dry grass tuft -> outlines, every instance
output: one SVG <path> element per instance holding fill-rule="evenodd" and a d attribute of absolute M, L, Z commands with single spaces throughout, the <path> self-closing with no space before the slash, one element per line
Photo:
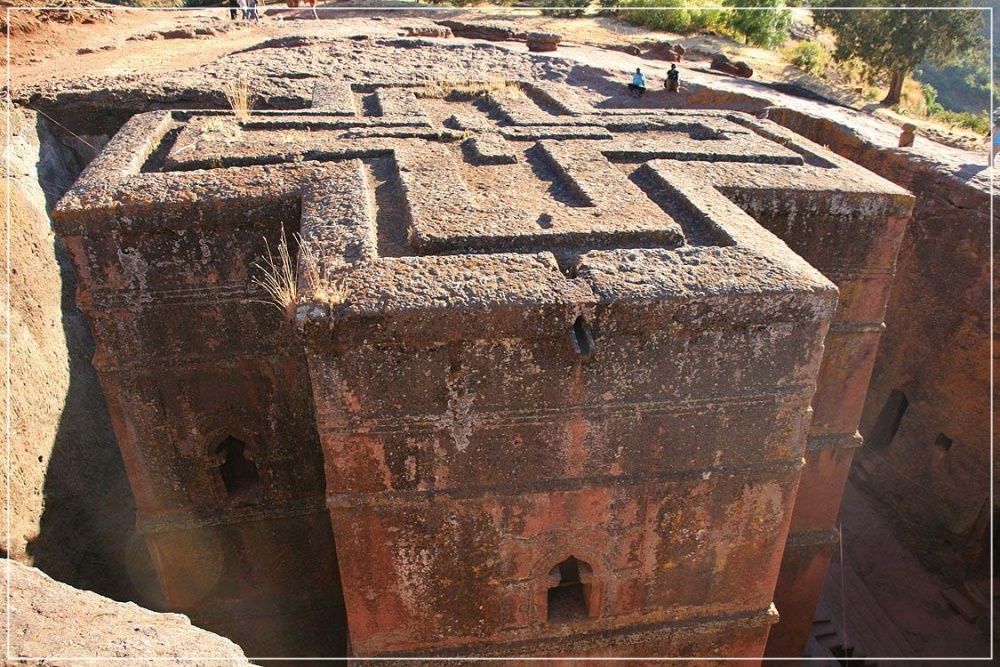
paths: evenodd
<path fill-rule="evenodd" d="M 503 101 L 525 96 L 526 98 L 527 94 L 520 84 L 515 82 L 504 86 L 493 87 L 485 91 L 484 96 L 484 103 L 487 109 L 494 109 L 502 105 Z"/>
<path fill-rule="evenodd" d="M 297 267 L 293 262 L 283 226 L 280 240 L 277 249 L 277 261 L 272 252 L 268 242 L 265 237 L 266 257 L 253 265 L 261 274 L 252 278 L 253 282 L 265 290 L 270 298 L 262 303 L 271 303 L 290 319 L 294 317 L 298 299 L 298 275 Z"/>
<path fill-rule="evenodd" d="M 232 119 L 217 117 L 207 121 L 202 125 L 198 140 L 231 144 L 239 140 L 242 136 L 242 128 L 237 124 L 233 123 Z"/>
<path fill-rule="evenodd" d="M 340 277 L 331 276 L 322 271 L 319 255 L 314 245 L 297 235 L 299 245 L 300 267 L 303 271 L 306 285 L 314 301 L 327 304 L 331 306 L 342 304 L 346 299 L 346 287 Z"/>
<path fill-rule="evenodd" d="M 320 268 L 319 256 L 315 248 L 298 233 L 293 236 L 298 245 L 298 262 L 292 257 L 283 226 L 278 246 L 276 259 L 265 237 L 266 257 L 253 265 L 260 274 L 252 278 L 253 282 L 265 290 L 269 298 L 261 302 L 273 305 L 289 319 L 294 319 L 301 294 L 299 292 L 299 279 L 304 277 L 304 287 L 309 293 L 313 300 L 333 306 L 343 303 L 346 298 L 346 289 L 341 280 L 324 275 Z"/>
<path fill-rule="evenodd" d="M 233 80 L 226 81 L 223 85 L 223 92 L 238 122 L 246 122 L 250 119 L 251 109 L 256 95 L 252 92 L 248 77 L 242 72 Z"/>

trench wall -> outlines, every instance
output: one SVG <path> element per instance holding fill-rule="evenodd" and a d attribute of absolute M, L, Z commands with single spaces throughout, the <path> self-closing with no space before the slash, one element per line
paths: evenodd
<path fill-rule="evenodd" d="M 769 118 L 914 192 L 917 202 L 899 254 L 897 272 L 862 421 L 866 445 L 857 453 L 853 476 L 890 509 L 897 530 L 925 563 L 958 577 L 980 576 L 986 571 L 989 540 L 989 224 L 989 193 L 903 150 L 873 146 L 838 124 L 786 109 L 771 109 Z M 89 147 L 58 133 L 51 124 L 29 112 L 16 111 L 11 118 L 11 337 L 11 445 L 10 486 L 11 537 L 0 548 L 15 559 L 34 564 L 63 581 L 120 599 L 155 600 L 145 549 L 134 548 L 134 504 L 91 362 L 93 340 L 74 302 L 75 281 L 65 253 L 51 231 L 47 212 L 87 162 Z M 69 125 L 97 147 L 130 113 L 97 130 Z"/>
<path fill-rule="evenodd" d="M 974 177 L 985 169 L 985 155 L 981 165 L 932 161 L 910 150 L 874 146 L 834 122 L 786 109 L 771 109 L 768 117 L 911 191 L 917 200 L 897 258 L 897 268 L 885 318 L 886 329 L 880 344 L 860 427 L 865 443 L 856 455 L 851 477 L 884 504 L 899 535 L 927 566 L 941 570 L 954 579 L 988 577 L 990 456 L 990 226 L 998 224 L 996 212 L 991 220 L 988 181 Z"/>
<path fill-rule="evenodd" d="M 156 605 L 156 586 L 143 590 L 152 575 L 145 549 L 134 537 L 134 505 L 101 390 L 90 362 L 94 346 L 84 317 L 75 304 L 75 278 L 64 248 L 52 231 L 48 212 L 107 138 L 100 134 L 62 135 L 50 121 L 30 111 L 16 110 L 11 114 L 10 173 L 10 242 L 10 466 L 4 460 L 0 470 L 10 478 L 10 536 L 3 535 L 1 549 L 13 559 L 37 566 L 58 580 L 120 600 L 137 600 Z"/>

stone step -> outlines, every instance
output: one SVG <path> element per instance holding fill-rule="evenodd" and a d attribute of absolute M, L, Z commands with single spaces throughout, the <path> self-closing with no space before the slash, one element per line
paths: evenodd
<path fill-rule="evenodd" d="M 877 601 L 871 592 L 853 569 L 849 565 L 844 571 L 844 603 L 847 607 L 846 618 L 846 641 L 855 648 L 858 654 L 892 657 L 904 657 L 918 655 L 917 651 L 904 636 Z M 832 589 L 837 593 L 826 596 L 828 606 L 826 610 L 830 618 L 839 629 L 839 633 L 844 639 L 845 629 L 840 626 L 844 623 L 845 615 L 841 605 L 840 585 L 841 577 L 839 564 L 834 564 L 831 568 L 828 577 L 828 587 L 832 581 Z M 879 665 L 887 665 L 890 661 L 880 660 Z"/>

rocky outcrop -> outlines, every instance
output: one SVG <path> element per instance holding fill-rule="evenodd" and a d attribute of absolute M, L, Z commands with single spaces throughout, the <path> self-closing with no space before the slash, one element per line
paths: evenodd
<path fill-rule="evenodd" d="M 547 52 L 556 51 L 562 38 L 561 34 L 541 32 L 532 32 L 527 34 L 526 41 L 528 50 L 534 52 Z"/>
<path fill-rule="evenodd" d="M 745 78 L 750 78 L 754 74 L 752 69 L 745 61 L 733 61 L 723 54 L 716 54 L 712 59 L 710 66 L 711 69 L 735 76 Z"/>
<path fill-rule="evenodd" d="M 454 20 L 443 20 L 436 23 L 449 28 L 455 36 L 471 39 L 481 39 L 489 41 L 510 41 L 527 39 L 527 32 L 518 29 L 514 24 L 498 22 L 465 22 Z"/>
<path fill-rule="evenodd" d="M 77 138 L 59 135 L 53 125 L 33 113 L 14 109 L 10 115 L 9 153 L 10 275 L 9 311 L 0 304 L 0 311 L 10 314 L 10 449 L 0 448 L 0 498 L 10 510 L 10 532 L 0 539 L 3 555 L 34 565 L 65 582 L 120 599 L 137 597 L 125 562 L 135 518 L 132 496 L 99 384 L 90 362 L 93 351 L 89 330 L 73 300 L 75 281 L 65 249 L 52 233 L 47 210 L 66 189 L 107 137 L 84 131 Z M 7 271 L 0 257 L 0 274 Z"/>
<path fill-rule="evenodd" d="M 81 664 L 79 658 L 115 658 L 115 665 L 150 665 L 155 658 L 156 665 L 213 666 L 228 665 L 235 667 L 250 665 L 240 648 L 229 640 L 196 627 L 184 615 L 156 613 L 131 603 L 122 603 L 57 582 L 38 570 L 5 559 L 4 564 L 10 568 L 10 658 L 33 658 L 30 664 L 49 667 L 69 667 Z M 7 577 L 0 577 L 0 597 L 7 598 Z"/>
<path fill-rule="evenodd" d="M 681 62 L 685 53 L 685 48 L 679 44 L 672 44 L 669 42 L 659 42 L 649 49 L 644 55 L 644 57 L 662 60 L 669 62 Z"/>
<path fill-rule="evenodd" d="M 625 45 L 612 45 L 606 48 L 610 50 L 620 51 L 634 56 L 639 56 L 642 54 L 642 50 L 637 46 L 633 44 L 627 44 Z"/>
<path fill-rule="evenodd" d="M 159 32 L 164 39 L 193 39 L 198 36 L 193 28 L 178 28 L 180 29 L 169 30 Z"/>
<path fill-rule="evenodd" d="M 405 37 L 424 37 L 447 38 L 454 37 L 450 28 L 444 26 L 432 24 L 417 24 L 415 25 L 400 26 L 399 35 Z"/>

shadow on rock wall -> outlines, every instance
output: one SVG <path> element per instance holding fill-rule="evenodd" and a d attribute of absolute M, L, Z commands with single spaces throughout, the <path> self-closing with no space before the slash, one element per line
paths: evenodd
<path fill-rule="evenodd" d="M 62 582 L 119 600 L 131 600 L 147 606 L 157 606 L 158 588 L 144 542 L 134 535 L 136 509 L 100 384 L 92 364 L 93 340 L 84 314 L 77 308 L 75 300 L 76 279 L 67 251 L 57 237 L 52 238 L 60 275 L 39 277 L 61 281 L 62 323 L 68 354 L 70 380 L 46 472 L 43 490 L 45 503 L 37 536 L 29 541 L 26 548 L 36 567 Z M 38 169 L 39 181 L 46 184 L 46 208 L 49 213 L 107 137 L 62 135 L 53 124 L 40 117 L 37 126 L 41 147 Z"/>

